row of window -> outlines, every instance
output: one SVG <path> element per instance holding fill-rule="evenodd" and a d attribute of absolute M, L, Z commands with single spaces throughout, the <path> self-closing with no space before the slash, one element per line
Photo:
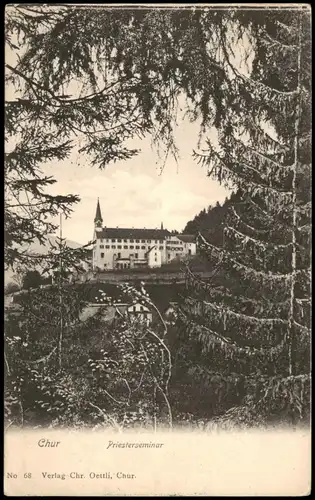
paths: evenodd
<path fill-rule="evenodd" d="M 163 240 L 143 240 L 135 239 L 137 240 L 131 239 L 100 239 L 101 244 L 102 243 L 106 242 L 115 243 L 122 243 L 122 242 L 126 243 L 130 242 L 131 243 L 149 243 L 147 244 L 153 243 L 157 244 L 158 243 L 163 244 Z"/>
<path fill-rule="evenodd" d="M 137 259 L 139 258 L 139 254 L 137 253 L 133 254 L 130 254 L 130 257 L 132 257 L 134 256 L 136 260 Z M 118 257 L 116 258 L 119 259 L 121 258 L 121 253 L 117 253 L 117 254 L 118 255 L 114 254 L 114 257 Z M 100 255 L 101 258 L 103 259 L 105 255 L 103 252 Z M 154 259 L 156 263 L 157 261 L 157 255 L 156 253 Z M 171 259 L 171 254 L 168 254 L 167 258 L 170 259 Z M 177 252 L 176 257 L 180 256 L 179 252 L 178 254 Z M 125 264 L 121 264 L 124 265 L 125 267 Z M 116 266 L 117 268 L 117 265 Z"/>
<path fill-rule="evenodd" d="M 141 249 L 139 245 L 133 246 L 135 245 L 116 245 L 100 245 L 100 249 L 105 249 L 103 248 L 110 249 L 130 249 L 145 250 L 148 248 L 145 246 L 141 246 Z M 163 250 L 164 248 L 165 247 L 161 246 L 160 245 L 159 250 Z"/>
<path fill-rule="evenodd" d="M 167 248 L 166 246 L 167 250 L 172 251 L 183 251 L 183 247 L 171 247 L 167 246 Z"/>
<path fill-rule="evenodd" d="M 130 257 L 133 257 L 134 255 L 135 259 L 137 259 L 139 258 L 139 254 L 137 253 L 133 254 L 130 254 Z M 121 254 L 119 251 L 116 256 L 116 254 L 113 255 L 113 257 L 117 257 L 117 259 L 120 259 L 121 258 Z M 100 254 L 101 258 L 104 258 L 104 255 L 106 254 L 102 253 Z"/>

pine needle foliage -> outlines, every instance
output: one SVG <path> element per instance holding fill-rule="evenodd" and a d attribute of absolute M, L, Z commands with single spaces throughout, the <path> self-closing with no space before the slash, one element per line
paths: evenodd
<path fill-rule="evenodd" d="M 216 148 L 208 139 L 206 150 L 194 153 L 197 161 L 206 166 L 210 175 L 224 183 L 232 182 L 242 195 L 242 199 L 231 206 L 225 223 L 223 248 L 216 246 L 199 233 L 199 248 L 206 258 L 216 263 L 224 277 L 220 284 L 202 281 L 188 271 L 187 284 L 190 296 L 182 307 L 181 314 L 188 336 L 195 345 L 196 357 L 203 360 L 202 368 L 192 367 L 192 375 L 199 376 L 202 384 L 223 387 L 223 399 L 229 397 L 230 390 L 239 394 L 222 419 L 224 424 L 233 422 L 237 425 L 261 425 L 279 421 L 294 423 L 308 419 L 310 399 L 310 227 L 310 65 L 309 12 L 262 13 L 258 19 L 249 15 L 247 28 L 255 45 L 255 55 L 250 76 L 246 77 L 235 69 L 232 84 L 238 91 L 229 97 L 229 116 L 219 124 L 220 147 Z M 223 412 L 219 397 L 217 413 Z M 227 53 L 226 62 L 231 65 Z"/>

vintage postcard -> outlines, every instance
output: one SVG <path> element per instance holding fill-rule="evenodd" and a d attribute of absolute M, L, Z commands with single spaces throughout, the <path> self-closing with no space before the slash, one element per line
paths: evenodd
<path fill-rule="evenodd" d="M 310 464 L 311 362 L 311 10 L 308 4 L 36 4 L 7 4 L 5 17 L 5 182 L 4 399 L 4 494 L 11 496 L 301 496 L 311 493 Z"/>

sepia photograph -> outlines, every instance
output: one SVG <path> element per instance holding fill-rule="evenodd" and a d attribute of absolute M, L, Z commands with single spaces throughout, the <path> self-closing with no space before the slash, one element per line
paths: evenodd
<path fill-rule="evenodd" d="M 29 494 L 31 485 L 36 495 L 169 495 L 310 494 L 309 455 L 311 400 L 311 7 L 307 4 L 7 4 L 5 12 L 5 62 L 4 373 L 5 492 L 8 496 Z M 236 464 L 232 449 L 240 455 L 239 468 L 250 467 L 253 454 L 263 461 L 252 474 L 234 475 L 229 487 L 219 465 L 228 456 L 226 472 Z M 67 469 L 67 453 L 84 468 Z M 265 480 L 279 466 L 273 484 Z M 96 470 L 105 455 L 112 458 Z M 258 437 L 251 449 L 250 436 Z"/>

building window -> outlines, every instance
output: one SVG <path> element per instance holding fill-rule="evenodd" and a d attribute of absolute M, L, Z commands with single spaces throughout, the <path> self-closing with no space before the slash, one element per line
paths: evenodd
<path fill-rule="evenodd" d="M 159 243 L 158 242 L 158 240 L 155 240 L 155 244 Z"/>
<path fill-rule="evenodd" d="M 128 245 L 124 245 L 124 249 L 128 249 Z"/>
<path fill-rule="evenodd" d="M 112 249 L 116 249 L 116 246 L 114 245 L 112 245 Z"/>
<path fill-rule="evenodd" d="M 134 246 L 132 245 L 130 245 L 130 249 L 134 249 Z"/>
<path fill-rule="evenodd" d="M 159 249 L 162 250 L 163 250 L 163 246 L 160 246 Z"/>
<path fill-rule="evenodd" d="M 169 253 L 168 255 L 168 259 L 171 259 L 171 255 Z"/>
<path fill-rule="evenodd" d="M 121 242 L 123 240 L 119 239 L 118 238 L 117 242 Z"/>
<path fill-rule="evenodd" d="M 139 245 L 136 245 L 136 249 L 140 249 Z"/>
<path fill-rule="evenodd" d="M 104 245 L 100 245 L 100 248 L 103 249 L 104 247 Z"/>
<path fill-rule="evenodd" d="M 118 252 L 117 257 L 119 260 L 121 258 L 121 254 L 122 253 Z"/>
<path fill-rule="evenodd" d="M 137 260 L 138 256 L 138 253 L 135 253 L 135 257 Z"/>
<path fill-rule="evenodd" d="M 101 253 L 101 258 L 104 258 L 104 253 Z"/>
<path fill-rule="evenodd" d="M 110 245 L 106 245 L 105 248 L 109 249 L 110 247 Z"/>
<path fill-rule="evenodd" d="M 103 243 L 103 239 L 100 239 L 100 242 Z"/>
<path fill-rule="evenodd" d="M 124 239 L 124 242 L 128 242 L 128 240 L 126 239 Z"/>
<path fill-rule="evenodd" d="M 112 243 L 116 241 L 117 240 L 113 239 L 111 241 Z"/>
<path fill-rule="evenodd" d="M 163 240 L 159 240 L 159 243 L 162 244 L 163 242 Z"/>
<path fill-rule="evenodd" d="M 132 239 L 130 239 L 130 242 L 133 243 L 135 241 Z"/>
<path fill-rule="evenodd" d="M 136 239 L 136 243 L 139 243 L 140 240 Z"/>
<path fill-rule="evenodd" d="M 145 243 L 145 240 L 141 240 L 142 243 Z"/>
<path fill-rule="evenodd" d="M 117 248 L 120 249 L 123 247 L 120 245 L 118 245 Z"/>
<path fill-rule="evenodd" d="M 141 249 L 144 250 L 145 250 L 146 247 L 145 246 L 141 246 Z"/>

